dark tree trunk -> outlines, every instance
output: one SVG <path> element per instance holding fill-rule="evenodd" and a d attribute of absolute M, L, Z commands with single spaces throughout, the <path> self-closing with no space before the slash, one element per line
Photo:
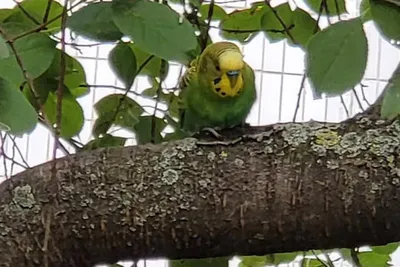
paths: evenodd
<path fill-rule="evenodd" d="M 400 126 L 397 122 L 389 125 L 363 117 L 338 124 L 323 124 L 314 122 L 298 124 L 281 124 L 260 128 L 247 128 L 240 141 L 215 143 L 190 139 L 158 145 L 113 148 L 79 153 L 57 160 L 56 172 L 52 172 L 52 162 L 46 163 L 14 176 L 0 185 L 0 266 L 88 266 L 100 262 L 112 262 L 120 259 L 166 257 L 171 259 L 239 255 L 263 255 L 269 253 L 306 250 L 318 248 L 354 247 L 366 244 L 378 245 L 400 240 L 400 233 L 397 228 L 400 218 L 400 169 L 399 154 Z M 234 141 L 236 132 L 229 137 Z"/>

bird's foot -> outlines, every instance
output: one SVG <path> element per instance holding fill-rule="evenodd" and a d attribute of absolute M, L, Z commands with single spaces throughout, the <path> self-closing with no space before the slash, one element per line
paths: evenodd
<path fill-rule="evenodd" d="M 220 139 L 224 139 L 222 138 L 223 136 L 216 131 L 219 129 L 215 128 L 205 127 L 207 128 L 203 128 L 203 131 L 206 131 L 212 134 L 215 138 Z"/>

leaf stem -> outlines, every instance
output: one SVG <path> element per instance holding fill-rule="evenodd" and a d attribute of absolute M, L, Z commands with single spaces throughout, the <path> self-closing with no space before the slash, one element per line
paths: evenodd
<path fill-rule="evenodd" d="M 42 113 L 47 126 L 49 127 L 49 129 L 54 135 L 54 131 L 50 130 L 51 129 L 53 129 L 52 123 L 49 120 L 45 114 L 46 114 L 43 107 L 45 103 L 40 103 L 39 99 L 40 99 L 36 89 L 35 88 L 33 81 L 29 76 L 25 68 L 21 58 L 19 55 L 18 51 L 17 51 L 13 42 L 9 42 L 9 45 L 11 49 L 15 56 L 16 61 L 22 72 L 24 78 L 28 84 L 29 87 L 34 97 L 36 102 L 39 107 L 41 113 Z M 2 27 L 0 25 L 0 33 L 4 38 L 8 40 L 7 35 Z M 68 150 L 64 149 L 63 148 L 64 153 L 69 154 Z"/>
<path fill-rule="evenodd" d="M 264 0 L 265 4 L 269 7 L 276 17 L 283 28 L 283 30 L 291 40 L 294 44 L 298 44 L 298 43 L 295 39 L 291 33 L 289 28 L 288 28 L 283 20 L 279 15 L 277 11 L 271 6 L 270 1 L 271 0 Z"/>

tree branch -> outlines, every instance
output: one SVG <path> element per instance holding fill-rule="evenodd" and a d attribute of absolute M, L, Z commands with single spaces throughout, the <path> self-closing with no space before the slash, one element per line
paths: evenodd
<path fill-rule="evenodd" d="M 44 237 L 42 211 L 52 194 L 59 200 L 50 223 L 51 234 L 48 238 L 49 266 L 91 266 L 97 263 L 128 259 L 166 257 L 170 259 L 211 257 L 237 255 L 263 255 L 271 253 L 368 245 L 379 245 L 400 240 L 400 234 L 395 227 L 400 218 L 399 177 L 400 128 L 398 124 L 384 125 L 365 117 L 357 121 L 347 121 L 340 124 L 311 122 L 278 124 L 269 126 L 226 130 L 221 132 L 226 138 L 225 145 L 192 138 L 163 144 L 108 148 L 82 152 L 56 160 L 57 168 L 56 181 L 51 179 L 51 162 L 40 165 L 18 174 L 0 184 L 0 262 L 5 266 L 43 266 L 43 251 L 37 241 Z"/>

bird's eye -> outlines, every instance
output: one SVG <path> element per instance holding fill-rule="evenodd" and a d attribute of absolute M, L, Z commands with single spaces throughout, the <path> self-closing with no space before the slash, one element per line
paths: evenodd
<path fill-rule="evenodd" d="M 216 66 L 216 70 L 219 71 L 220 71 L 220 68 L 217 64 Z"/>

